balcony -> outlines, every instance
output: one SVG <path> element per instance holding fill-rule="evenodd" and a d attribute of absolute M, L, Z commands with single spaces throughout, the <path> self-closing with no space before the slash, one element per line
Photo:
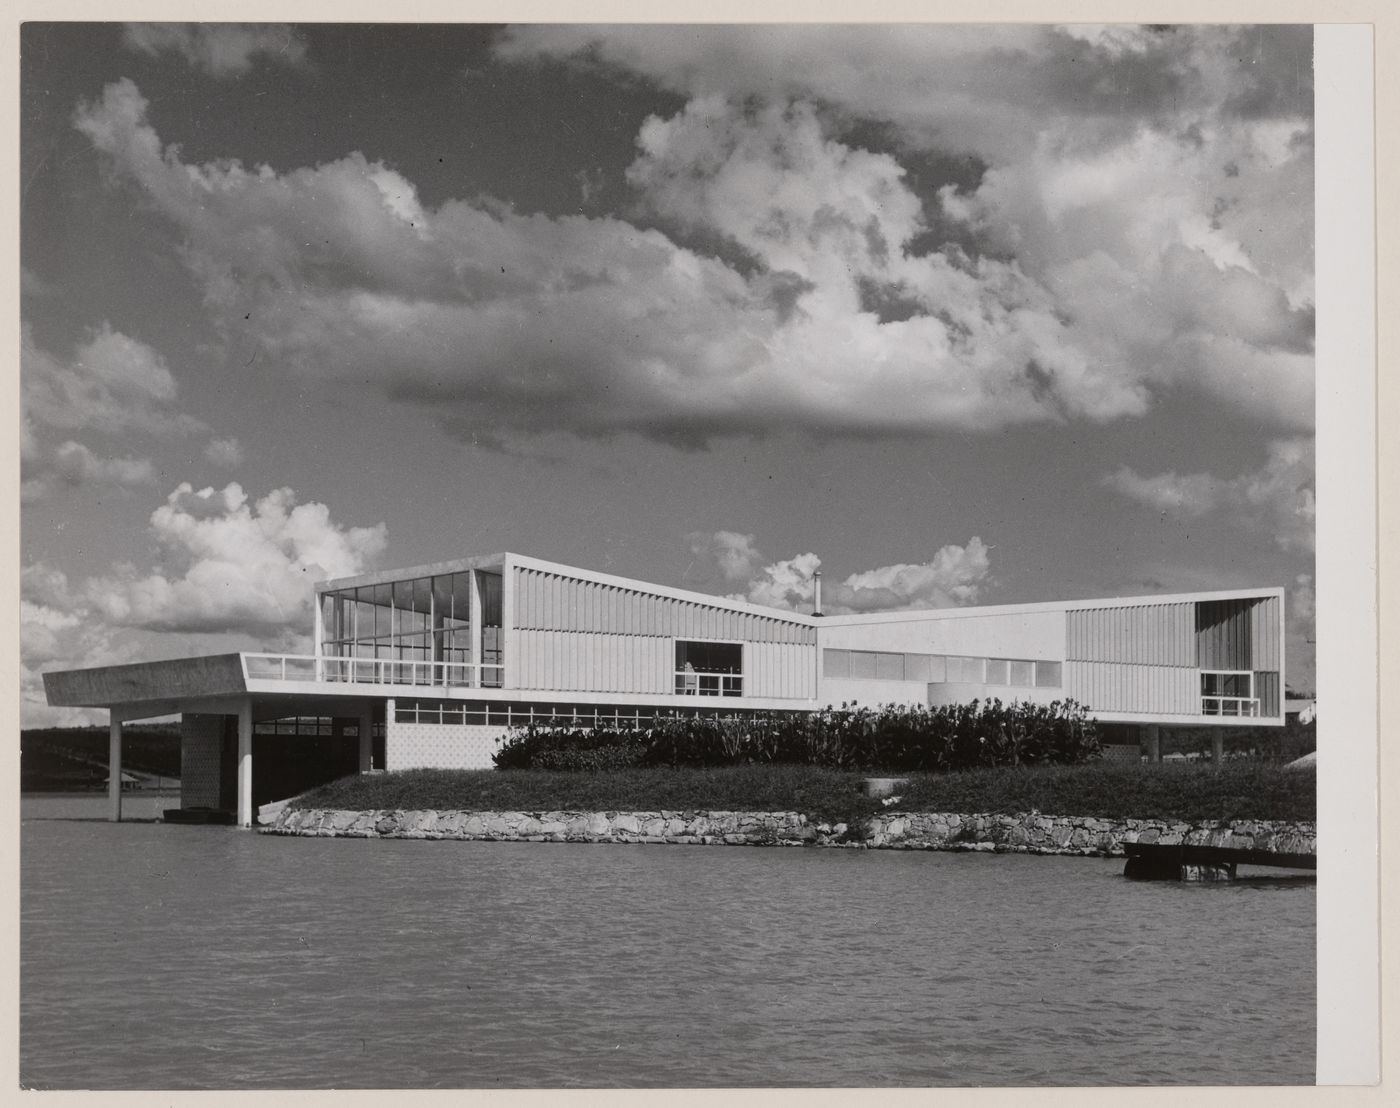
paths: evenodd
<path fill-rule="evenodd" d="M 1260 702 L 1259 698 L 1216 696 L 1202 696 L 1202 714 L 1206 716 L 1257 717 L 1260 713 Z"/>
<path fill-rule="evenodd" d="M 241 655 L 245 679 L 326 683 L 350 683 L 448 688 L 501 688 L 504 681 L 504 666 L 499 664 L 368 659 L 280 654 L 245 653 Z"/>
<path fill-rule="evenodd" d="M 686 695 L 738 697 L 743 695 L 743 675 L 734 673 L 707 673 L 694 671 L 676 670 L 675 675 L 675 695 Z"/>
<path fill-rule="evenodd" d="M 1250 671 L 1207 670 L 1201 672 L 1201 714 L 1205 716 L 1222 717 L 1257 717 L 1260 713 L 1260 699 L 1254 695 L 1254 674 Z"/>

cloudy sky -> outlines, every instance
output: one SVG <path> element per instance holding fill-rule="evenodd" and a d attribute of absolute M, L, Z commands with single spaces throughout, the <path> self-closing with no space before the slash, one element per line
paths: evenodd
<path fill-rule="evenodd" d="M 36 724 L 77 718 L 43 708 L 40 670 L 236 648 L 307 649 L 313 579 L 505 549 L 693 589 L 800 608 L 820 565 L 830 612 L 1274 585 L 1290 589 L 1289 683 L 1312 688 L 1314 288 L 1312 32 L 1294 27 L 262 27 L 29 24 L 22 29 L 22 503 L 24 720 Z"/>

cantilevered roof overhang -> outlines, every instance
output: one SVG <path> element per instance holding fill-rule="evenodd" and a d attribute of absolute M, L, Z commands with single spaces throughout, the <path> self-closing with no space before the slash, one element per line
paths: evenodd
<path fill-rule="evenodd" d="M 43 678 L 49 705 L 69 707 L 117 708 L 159 705 L 165 703 L 246 695 L 249 691 L 241 654 L 231 653 L 44 673 Z"/>

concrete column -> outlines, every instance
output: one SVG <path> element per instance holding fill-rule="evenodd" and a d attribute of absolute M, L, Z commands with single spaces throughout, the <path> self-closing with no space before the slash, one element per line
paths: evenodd
<path fill-rule="evenodd" d="M 1218 766 L 1222 764 L 1223 760 L 1223 732 L 1217 728 L 1212 733 L 1211 743 L 1212 745 L 1212 761 L 1214 765 Z"/>
<path fill-rule="evenodd" d="M 361 708 L 358 725 L 359 733 L 359 773 L 368 773 L 372 769 L 373 731 L 373 710 L 371 705 L 367 704 Z"/>
<path fill-rule="evenodd" d="M 484 638 L 482 624 L 482 603 L 478 573 L 477 569 L 470 569 L 469 574 L 469 617 L 470 627 L 469 632 L 472 649 L 471 661 L 477 664 L 473 686 L 482 685 L 480 665 L 483 655 Z"/>
<path fill-rule="evenodd" d="M 121 820 L 122 797 L 121 792 L 122 762 L 122 731 L 123 723 L 121 717 L 114 711 L 109 713 L 110 718 L 109 729 L 109 821 L 117 822 Z"/>
<path fill-rule="evenodd" d="M 1160 729 L 1158 724 L 1151 724 L 1141 727 L 1141 737 L 1147 753 L 1149 762 L 1155 764 L 1161 762 L 1160 739 Z"/>
<path fill-rule="evenodd" d="M 394 757 L 394 750 L 392 745 L 393 723 L 395 716 L 395 698 L 388 698 L 384 701 L 385 707 L 386 731 L 385 756 L 383 769 L 389 770 Z"/>
<path fill-rule="evenodd" d="M 252 755 L 253 735 L 252 701 L 249 697 L 239 705 L 238 716 L 237 811 L 238 826 L 247 828 L 253 826 L 252 785 L 253 759 Z"/>

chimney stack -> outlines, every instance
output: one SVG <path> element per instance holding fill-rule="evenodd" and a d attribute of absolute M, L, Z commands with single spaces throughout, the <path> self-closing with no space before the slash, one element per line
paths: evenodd
<path fill-rule="evenodd" d="M 814 571 L 813 577 L 814 583 L 814 608 L 813 615 L 818 617 L 823 615 L 821 597 L 821 571 Z"/>

